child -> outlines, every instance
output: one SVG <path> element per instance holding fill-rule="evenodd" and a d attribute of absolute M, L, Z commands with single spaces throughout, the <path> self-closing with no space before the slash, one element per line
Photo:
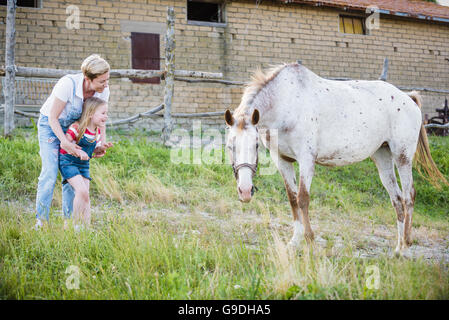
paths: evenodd
<path fill-rule="evenodd" d="M 75 189 L 75 197 L 73 201 L 73 212 L 74 216 L 75 230 L 80 230 L 80 222 L 83 222 L 86 226 L 90 226 L 90 210 L 89 187 L 90 178 L 89 169 L 89 159 L 91 158 L 95 148 L 99 146 L 101 133 L 99 127 L 106 125 L 108 107 L 106 102 L 96 97 L 90 97 L 84 103 L 81 118 L 70 126 L 66 133 L 66 137 L 72 142 L 78 144 L 82 149 L 79 153 L 80 157 L 78 158 L 67 153 L 64 149 L 60 148 L 59 167 L 64 183 L 69 183 Z M 112 146 L 112 143 L 106 143 L 100 148 L 104 151 Z"/>

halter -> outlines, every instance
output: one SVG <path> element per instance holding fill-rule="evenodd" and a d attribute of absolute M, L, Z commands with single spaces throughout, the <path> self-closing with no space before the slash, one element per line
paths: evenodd
<path fill-rule="evenodd" d="M 248 167 L 252 172 L 252 176 L 253 178 L 255 174 L 257 169 L 258 162 L 257 159 L 255 164 L 244 163 L 238 164 L 240 165 L 235 166 L 233 162 L 232 166 L 236 180 L 238 180 L 238 170 L 242 168 L 243 167 Z"/>
<path fill-rule="evenodd" d="M 260 144 L 256 143 L 256 163 L 254 164 L 246 163 L 242 163 L 236 166 L 235 165 L 234 160 L 232 163 L 232 167 L 234 174 L 236 180 L 238 180 L 238 172 L 240 168 L 246 167 L 250 169 L 252 173 L 251 179 L 252 178 L 253 178 L 256 173 L 258 164 L 258 149 L 259 145 Z M 251 196 L 253 195 L 255 191 L 258 191 L 258 188 L 253 185 L 251 192 Z"/>

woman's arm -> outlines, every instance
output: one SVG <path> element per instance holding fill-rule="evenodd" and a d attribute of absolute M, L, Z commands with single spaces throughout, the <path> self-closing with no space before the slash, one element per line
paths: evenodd
<path fill-rule="evenodd" d="M 75 145 L 76 145 L 76 137 L 79 127 L 79 123 L 75 122 L 70 126 L 65 135 L 68 141 Z M 77 150 L 79 155 L 79 158 L 82 160 L 89 160 L 89 157 L 85 151 L 81 150 Z M 79 146 L 78 146 L 76 147 L 81 147 Z"/>
<path fill-rule="evenodd" d="M 53 105 L 50 111 L 49 119 L 49 123 L 54 133 L 58 138 L 60 142 L 61 148 L 65 150 L 70 154 L 77 157 L 81 157 L 80 156 L 81 147 L 69 141 L 64 133 L 58 120 L 59 117 L 66 105 L 66 103 L 59 99 L 55 97 Z"/>

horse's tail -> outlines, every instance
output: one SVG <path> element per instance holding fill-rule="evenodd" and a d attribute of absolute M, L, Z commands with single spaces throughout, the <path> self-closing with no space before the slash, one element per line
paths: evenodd
<path fill-rule="evenodd" d="M 426 131 L 422 123 L 420 130 L 419 138 L 416 152 L 414 158 L 414 165 L 420 174 L 433 185 L 440 190 L 441 186 L 440 183 L 444 184 L 449 185 L 448 181 L 446 179 L 437 167 L 431 155 L 429 144 Z M 422 106 L 422 98 L 418 91 L 413 91 L 408 93 L 410 97 L 418 106 L 420 109 Z"/>

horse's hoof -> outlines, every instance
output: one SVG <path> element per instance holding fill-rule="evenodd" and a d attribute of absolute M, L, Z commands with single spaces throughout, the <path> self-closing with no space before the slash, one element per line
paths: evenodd
<path fill-rule="evenodd" d="M 301 247 L 299 241 L 297 242 L 293 241 L 289 241 L 287 245 L 287 252 L 288 250 L 289 254 L 302 256 L 302 253 Z"/>
<path fill-rule="evenodd" d="M 294 252 L 298 251 L 300 248 L 300 242 L 298 241 L 294 241 L 292 240 L 288 242 L 287 247 L 288 250 Z"/>
<path fill-rule="evenodd" d="M 314 243 L 315 237 L 313 232 L 309 232 L 311 233 L 305 233 L 304 237 L 306 241 L 309 245 Z"/>
<path fill-rule="evenodd" d="M 398 258 L 410 258 L 411 254 L 410 256 L 409 246 L 405 245 L 404 246 L 404 242 L 400 247 L 397 246 L 395 250 L 395 256 Z"/>
<path fill-rule="evenodd" d="M 299 246 L 299 242 L 297 241 L 290 240 L 287 245 L 288 248 L 293 248 L 297 249 Z"/>
<path fill-rule="evenodd" d="M 412 237 L 408 237 L 408 238 L 403 240 L 404 246 L 406 248 L 408 248 L 412 246 L 413 242 L 414 241 L 410 238 Z"/>

